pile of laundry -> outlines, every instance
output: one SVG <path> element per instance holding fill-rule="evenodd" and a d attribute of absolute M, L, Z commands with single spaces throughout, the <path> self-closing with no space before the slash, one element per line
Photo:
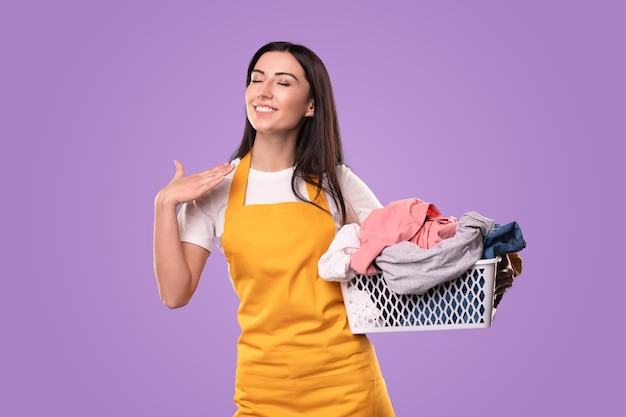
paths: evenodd
<path fill-rule="evenodd" d="M 373 210 L 361 225 L 347 224 L 340 228 L 331 244 L 318 263 L 318 275 L 327 281 L 348 282 L 358 274 L 369 276 L 382 273 L 389 290 L 398 294 L 421 294 L 438 285 L 458 278 L 479 260 L 500 257 L 496 271 L 496 286 L 494 309 L 498 305 L 505 291 L 513 285 L 513 279 L 522 273 L 522 260 L 518 253 L 527 246 L 519 224 L 514 221 L 502 225 L 474 211 L 467 212 L 458 219 L 444 216 L 434 204 L 425 202 L 417 198 L 410 198 L 391 202 L 383 208 Z M 375 320 L 375 311 L 364 294 L 358 320 Z"/>

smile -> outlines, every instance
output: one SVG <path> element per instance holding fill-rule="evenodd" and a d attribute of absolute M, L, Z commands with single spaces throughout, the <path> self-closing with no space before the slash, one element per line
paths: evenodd
<path fill-rule="evenodd" d="M 271 113 L 276 112 L 276 109 L 264 106 L 256 106 L 255 109 L 258 112 L 267 113 Z"/>

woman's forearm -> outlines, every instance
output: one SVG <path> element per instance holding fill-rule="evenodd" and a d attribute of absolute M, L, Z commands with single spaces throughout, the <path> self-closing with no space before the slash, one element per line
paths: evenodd
<path fill-rule="evenodd" d="M 177 206 L 185 202 L 195 200 L 221 183 L 228 174 L 235 168 L 234 164 L 224 163 L 213 168 L 188 176 L 184 176 L 184 169 L 180 161 L 175 161 L 176 171 L 174 176 L 167 186 L 160 191 L 155 198 L 154 209 L 154 239 L 153 244 L 154 270 L 157 281 L 160 296 L 164 304 L 171 308 L 181 307 L 187 304 L 197 287 L 204 266 L 209 255 L 209 251 L 193 244 L 181 242 L 176 213 Z"/>
<path fill-rule="evenodd" d="M 160 297 L 163 303 L 170 308 L 182 307 L 188 303 L 197 285 L 197 279 L 194 275 L 185 254 L 184 244 L 181 242 L 176 214 L 176 205 L 162 201 L 156 196 L 154 211 L 154 238 L 153 245 L 154 269 Z"/>

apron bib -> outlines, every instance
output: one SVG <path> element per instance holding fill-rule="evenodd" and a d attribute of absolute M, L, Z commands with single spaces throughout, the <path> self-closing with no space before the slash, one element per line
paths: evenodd
<path fill-rule="evenodd" d="M 365 335 L 354 335 L 350 332 L 339 283 L 322 280 L 317 273 L 318 260 L 327 249 L 335 235 L 336 227 L 330 214 L 306 202 L 291 202 L 248 206 L 244 205 L 250 162 L 249 152 L 240 162 L 234 174 L 225 215 L 225 224 L 222 242 L 234 288 L 239 298 L 238 321 L 242 331 L 237 344 L 238 351 L 235 399 L 238 409 L 236 416 L 291 417 L 295 415 L 370 417 L 377 416 L 394 416 L 373 347 Z M 315 199 L 316 189 L 307 183 L 308 198 L 327 210 L 328 206 L 323 191 Z"/>

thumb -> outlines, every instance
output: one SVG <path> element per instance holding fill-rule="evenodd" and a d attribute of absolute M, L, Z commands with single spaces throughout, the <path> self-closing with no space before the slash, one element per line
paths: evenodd
<path fill-rule="evenodd" d="M 174 160 L 174 163 L 176 167 L 176 170 L 173 179 L 179 178 L 184 176 L 184 168 L 182 164 L 177 160 Z"/>

